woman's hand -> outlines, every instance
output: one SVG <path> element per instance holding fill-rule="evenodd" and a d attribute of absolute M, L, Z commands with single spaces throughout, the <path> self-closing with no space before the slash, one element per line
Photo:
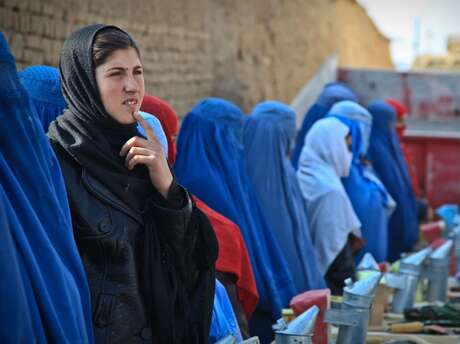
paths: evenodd
<path fill-rule="evenodd" d="M 137 136 L 130 139 L 123 145 L 120 151 L 120 156 L 125 156 L 125 164 L 128 169 L 131 170 L 138 164 L 144 164 L 148 169 L 151 182 L 156 189 L 166 198 L 173 179 L 172 175 L 165 157 L 160 143 L 156 137 L 152 129 L 138 112 L 134 112 L 133 116 L 140 124 L 144 128 L 147 138 L 147 140 Z"/>

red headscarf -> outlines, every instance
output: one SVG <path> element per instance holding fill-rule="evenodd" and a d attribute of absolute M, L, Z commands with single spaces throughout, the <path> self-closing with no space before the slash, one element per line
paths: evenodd
<path fill-rule="evenodd" d="M 144 111 L 153 115 L 160 121 L 166 136 L 168 144 L 168 160 L 170 164 L 174 164 L 176 156 L 176 147 L 175 138 L 178 132 L 178 118 L 176 113 L 172 106 L 165 101 L 157 97 L 145 95 L 141 107 L 141 111 Z"/>
<path fill-rule="evenodd" d="M 407 164 L 411 178 L 413 189 L 416 197 L 420 197 L 421 193 L 415 166 L 412 157 L 408 148 L 403 142 L 403 138 L 406 127 L 404 120 L 407 115 L 407 108 L 401 103 L 395 99 L 389 98 L 384 101 L 388 104 L 393 107 L 396 112 L 397 118 L 399 123 L 397 124 L 396 131 L 398 135 L 400 142 L 401 149 Z"/>
<path fill-rule="evenodd" d="M 397 125 L 396 130 L 400 141 L 402 140 L 406 126 L 405 122 L 404 122 L 407 115 L 407 109 L 403 104 L 396 100 L 392 98 L 389 98 L 385 100 L 389 105 L 393 107 L 396 112 L 398 122 Z"/>
<path fill-rule="evenodd" d="M 239 228 L 236 224 L 207 206 L 204 202 L 193 196 L 196 205 L 209 219 L 216 234 L 219 246 L 219 253 L 216 265 L 218 271 L 229 273 L 236 277 L 236 285 L 239 298 L 247 319 L 250 318 L 257 304 L 259 298 L 253 273 L 246 246 Z M 178 119 L 176 113 L 172 107 L 165 101 L 156 97 L 145 95 L 142 103 L 141 110 L 156 116 L 160 122 L 165 133 L 168 143 L 168 161 L 173 165 L 176 157 L 176 146 L 173 136 L 177 135 L 178 127 Z"/>

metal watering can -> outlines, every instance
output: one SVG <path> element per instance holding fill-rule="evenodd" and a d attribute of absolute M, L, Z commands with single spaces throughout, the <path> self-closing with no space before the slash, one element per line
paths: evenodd
<path fill-rule="evenodd" d="M 437 301 L 447 301 L 447 288 L 450 254 L 453 244 L 453 240 L 447 240 L 447 241 L 431 253 L 427 260 L 424 276 L 428 281 L 427 287 L 425 291 L 425 300 L 430 302 Z"/>
<path fill-rule="evenodd" d="M 388 286 L 395 289 L 391 309 L 395 313 L 403 313 L 405 309 L 408 309 L 413 307 L 415 297 L 417 288 L 423 269 L 423 263 L 432 251 L 431 247 L 428 247 L 418 252 L 410 255 L 402 259 L 400 263 L 399 272 L 396 274 L 392 273 L 388 273 L 385 275 L 386 283 Z"/>
<path fill-rule="evenodd" d="M 319 308 L 317 306 L 313 306 L 298 316 L 288 324 L 286 324 L 281 318 L 274 327 L 277 329 L 275 333 L 275 344 L 312 344 L 312 338 L 314 334 L 314 330 L 317 316 L 319 312 Z"/>
<path fill-rule="evenodd" d="M 365 343 L 369 321 L 370 313 L 376 290 L 379 284 L 382 274 L 376 271 L 371 273 L 368 277 L 359 281 L 353 283 L 350 279 L 346 280 L 346 285 L 344 288 L 343 300 L 338 309 L 333 308 L 327 311 L 326 316 L 326 322 L 334 325 L 339 326 L 339 330 L 337 340 L 337 344 L 352 344 Z"/>
<path fill-rule="evenodd" d="M 456 227 L 452 230 L 452 236 L 454 241 L 455 249 L 455 253 L 457 269 L 457 273 L 460 274 L 460 217 L 458 225 L 456 223 Z"/>
<path fill-rule="evenodd" d="M 357 271 L 380 271 L 379 265 L 378 264 L 374 258 L 371 253 L 367 252 L 363 257 L 357 267 Z"/>

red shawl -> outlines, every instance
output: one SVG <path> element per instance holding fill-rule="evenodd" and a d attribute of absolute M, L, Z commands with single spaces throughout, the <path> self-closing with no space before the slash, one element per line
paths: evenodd
<path fill-rule="evenodd" d="M 216 269 L 219 271 L 230 273 L 236 276 L 237 279 L 236 284 L 239 298 L 247 318 L 250 319 L 258 301 L 258 295 L 255 280 L 246 246 L 238 226 L 230 220 L 210 208 L 203 202 L 194 196 L 197 207 L 205 213 L 210 221 L 216 233 L 219 245 L 219 255 L 216 264 Z"/>

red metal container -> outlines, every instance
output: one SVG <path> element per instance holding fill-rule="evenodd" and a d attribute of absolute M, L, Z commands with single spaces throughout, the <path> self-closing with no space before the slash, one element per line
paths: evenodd
<path fill-rule="evenodd" d="M 436 222 L 432 222 L 420 225 L 420 230 L 423 238 L 429 246 L 442 236 L 442 232 L 444 227 L 444 222 L 442 221 L 438 221 Z"/>
<path fill-rule="evenodd" d="M 294 312 L 296 316 L 301 314 L 308 309 L 314 305 L 318 306 L 320 310 L 316 320 L 315 329 L 315 334 L 312 339 L 314 344 L 328 344 L 328 328 L 325 322 L 325 313 L 329 306 L 330 302 L 331 294 L 329 289 L 322 289 L 320 290 L 314 290 L 305 292 L 294 297 L 292 299 L 289 306 Z"/>
<path fill-rule="evenodd" d="M 430 135 L 428 133 L 423 136 L 417 135 L 409 135 L 404 138 L 404 142 L 408 148 L 413 160 L 420 185 L 425 192 L 427 198 L 431 206 L 435 208 L 447 203 L 460 204 L 460 137 L 446 137 Z"/>

